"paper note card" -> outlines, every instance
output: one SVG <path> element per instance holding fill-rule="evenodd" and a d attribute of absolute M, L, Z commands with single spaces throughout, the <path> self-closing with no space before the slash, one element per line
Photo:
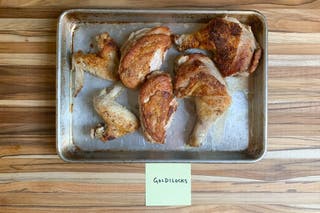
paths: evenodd
<path fill-rule="evenodd" d="M 185 205 L 191 205 L 191 164 L 160 163 L 146 163 L 146 206 L 162 206 Z"/>

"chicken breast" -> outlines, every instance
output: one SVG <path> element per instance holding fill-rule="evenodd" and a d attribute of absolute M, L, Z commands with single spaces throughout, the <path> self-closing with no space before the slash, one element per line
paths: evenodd
<path fill-rule="evenodd" d="M 169 73 L 158 72 L 154 72 L 148 76 L 146 82 L 142 86 L 140 90 L 139 97 L 140 120 L 145 138 L 149 141 L 153 143 L 165 144 L 166 131 L 169 125 L 173 115 L 177 108 L 177 102 L 173 94 L 173 89 L 171 79 Z"/>
<path fill-rule="evenodd" d="M 96 37 L 97 46 L 100 51 L 96 54 L 90 53 L 86 54 L 81 51 L 74 53 L 72 59 L 72 68 L 75 72 L 75 80 L 74 97 L 78 94 L 83 86 L 84 80 L 84 70 L 100 78 L 107 80 L 113 81 L 117 81 L 119 78 L 117 70 L 119 62 L 119 51 L 117 46 L 113 39 L 109 35 L 107 32 L 102 34 Z"/>
<path fill-rule="evenodd" d="M 122 47 L 121 50 L 121 55 L 120 64 L 118 72 L 119 72 L 120 78 L 124 85 L 129 88 L 134 89 L 141 85 L 144 81 L 146 76 L 151 72 L 160 69 L 160 68 L 165 57 L 167 50 L 171 47 L 170 28 L 161 26 L 159 27 L 149 28 L 145 28 L 132 33 L 130 35 L 128 39 Z"/>
<path fill-rule="evenodd" d="M 259 63 L 259 60 L 261 56 L 261 49 L 255 38 L 250 26 L 240 23 L 236 18 L 228 17 L 221 18 L 217 17 L 211 20 L 205 27 L 196 32 L 189 34 L 176 35 L 174 39 L 175 43 L 177 46 L 178 50 L 182 51 L 191 48 L 199 48 L 213 52 L 213 59 L 216 65 L 223 76 L 227 76 L 241 74 L 247 75 L 253 73 L 256 69 Z"/>
<path fill-rule="evenodd" d="M 121 92 L 124 88 L 121 84 L 117 83 L 113 88 L 107 88 L 102 90 L 98 96 L 94 97 L 93 103 L 96 111 L 104 120 L 105 124 L 99 124 L 91 130 L 91 138 L 98 138 L 102 141 L 107 141 L 118 138 L 127 134 L 131 133 L 135 131 L 139 128 L 139 122 L 135 115 L 123 106 L 116 102 L 115 99 L 119 96 Z"/>
<path fill-rule="evenodd" d="M 200 146 L 206 137 L 210 128 L 217 118 L 223 114 L 227 110 L 231 103 L 231 98 L 228 93 L 224 80 L 219 72 L 211 60 L 211 59 L 204 55 L 200 54 L 191 54 L 189 55 L 184 55 L 177 58 L 175 72 L 176 73 L 174 85 L 175 94 L 181 98 L 193 98 L 196 106 L 197 120 L 189 140 L 188 143 L 191 146 Z"/>

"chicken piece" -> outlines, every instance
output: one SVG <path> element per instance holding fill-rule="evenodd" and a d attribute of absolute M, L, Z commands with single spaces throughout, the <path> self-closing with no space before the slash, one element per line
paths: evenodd
<path fill-rule="evenodd" d="M 177 58 L 175 72 L 176 72 L 174 88 L 177 96 L 181 98 L 189 97 L 193 97 L 196 105 L 197 120 L 189 140 L 188 145 L 199 147 L 206 137 L 208 131 L 217 118 L 223 114 L 227 110 L 231 103 L 231 98 L 227 91 L 226 85 L 221 75 L 211 60 L 211 59 L 204 55 L 200 54 L 192 54 L 188 55 L 184 55 Z"/>
<path fill-rule="evenodd" d="M 169 126 L 173 116 L 177 108 L 178 104 L 173 94 L 173 89 L 170 74 L 157 71 L 147 76 L 146 82 L 142 86 L 139 95 L 139 99 L 140 119 L 144 135 L 147 140 L 153 143 L 165 144 L 166 131 Z"/>
<path fill-rule="evenodd" d="M 97 54 L 90 53 L 86 54 L 81 51 L 74 53 L 72 59 L 72 68 L 75 72 L 75 83 L 74 98 L 78 94 L 83 86 L 84 78 L 84 70 L 100 78 L 107 80 L 113 81 L 117 81 L 119 78 L 117 71 L 117 69 L 119 62 L 119 51 L 117 46 L 113 39 L 109 35 L 108 33 L 103 33 L 103 34 L 96 36 L 96 40 L 99 51 Z"/>
<path fill-rule="evenodd" d="M 116 97 L 119 96 L 121 91 L 124 87 L 120 84 L 116 84 L 109 92 L 107 88 L 102 90 L 98 96 L 94 97 L 93 103 L 96 111 L 104 120 L 105 124 L 100 124 L 95 128 L 91 130 L 91 138 L 98 138 L 102 141 L 108 141 L 125 135 L 133 132 L 139 128 L 139 122 L 135 115 L 123 106 L 115 101 Z"/>
<path fill-rule="evenodd" d="M 192 34 L 188 34 L 176 35 L 174 39 L 176 45 L 179 51 L 183 51 L 189 48 L 198 48 L 214 52 L 213 53 L 213 59 L 217 67 L 224 77 L 227 76 L 240 74 L 247 75 L 253 73 L 257 68 L 261 54 L 261 49 L 255 38 L 250 26 L 240 23 L 236 18 L 228 17 L 222 18 L 218 17 L 212 19 L 205 27 Z"/>
<path fill-rule="evenodd" d="M 144 81 L 146 76 L 152 71 L 159 70 L 165 57 L 167 51 L 171 45 L 171 33 L 169 27 L 160 26 L 159 27 L 149 28 L 145 28 L 132 33 L 130 35 L 128 39 L 122 47 L 121 50 L 121 55 L 120 64 L 118 72 L 119 72 L 120 78 L 124 85 L 129 88 L 134 89 L 141 85 Z"/>

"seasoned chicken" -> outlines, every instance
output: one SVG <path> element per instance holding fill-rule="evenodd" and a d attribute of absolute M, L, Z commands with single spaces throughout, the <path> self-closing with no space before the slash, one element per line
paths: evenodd
<path fill-rule="evenodd" d="M 207 50 L 213 52 L 213 59 L 216 65 L 223 76 L 227 76 L 239 74 L 247 75 L 254 72 L 258 65 L 261 54 L 261 49 L 255 38 L 250 26 L 240 23 L 236 18 L 228 17 L 222 18 L 218 17 L 212 19 L 205 27 L 194 33 L 175 36 L 175 43 L 177 46 L 178 50 L 182 51 L 191 48 L 198 48 Z"/>
<path fill-rule="evenodd" d="M 118 66 L 119 62 L 119 51 L 117 46 L 113 39 L 112 39 L 107 32 L 102 34 L 96 37 L 97 46 L 100 51 L 96 54 L 90 53 L 86 54 L 81 51 L 74 53 L 72 59 L 72 68 L 75 72 L 75 85 L 74 96 L 76 96 L 79 92 L 83 86 L 84 78 L 84 70 L 100 78 L 113 81 L 117 81 L 119 79 L 117 71 Z"/>
<path fill-rule="evenodd" d="M 140 89 L 139 98 L 140 119 L 144 135 L 147 140 L 153 143 L 158 143 L 162 144 L 165 143 L 166 131 L 169 125 L 173 115 L 177 108 L 177 102 L 173 94 L 173 89 L 171 79 L 169 73 L 158 72 L 154 72 L 147 76 L 147 79 Z"/>
<path fill-rule="evenodd" d="M 231 103 L 231 98 L 227 91 L 226 85 L 221 75 L 209 57 L 199 54 L 191 54 L 189 55 L 184 55 L 177 58 L 175 73 L 176 73 L 174 87 L 176 95 L 181 98 L 189 97 L 193 97 L 196 105 L 197 120 L 188 143 L 191 146 L 200 146 L 206 137 L 208 131 L 216 119 L 224 113 Z"/>
<path fill-rule="evenodd" d="M 132 33 L 130 35 L 128 39 L 122 47 L 121 50 L 121 56 L 119 70 L 118 70 L 121 80 L 126 87 L 134 89 L 141 85 L 144 81 L 146 76 L 151 72 L 160 69 L 160 68 L 165 57 L 167 51 L 171 45 L 171 41 L 170 37 L 171 33 L 169 28 L 161 26 L 159 27 L 149 28 L 145 28 Z"/>
<path fill-rule="evenodd" d="M 102 141 L 108 141 L 125 135 L 133 132 L 139 128 L 139 122 L 135 115 L 123 106 L 115 101 L 116 98 L 124 88 L 121 84 L 116 84 L 109 92 L 107 88 L 102 90 L 98 96 L 94 97 L 93 103 L 96 111 L 104 120 L 105 124 L 100 124 L 95 128 L 91 130 L 91 138 L 98 138 Z"/>

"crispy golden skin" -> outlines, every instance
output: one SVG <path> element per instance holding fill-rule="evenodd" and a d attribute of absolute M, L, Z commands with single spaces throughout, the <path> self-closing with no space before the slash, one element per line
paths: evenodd
<path fill-rule="evenodd" d="M 216 119 L 220 116 L 227 110 L 231 103 L 231 98 L 228 93 L 225 83 L 221 75 L 214 65 L 210 58 L 201 54 L 192 54 L 188 55 L 184 55 L 177 58 L 175 71 L 176 73 L 174 85 L 175 91 L 178 97 L 184 98 L 187 97 L 193 97 L 196 105 L 197 120 L 189 140 L 188 143 L 191 146 L 200 146 L 206 137 L 208 131 Z"/>
<path fill-rule="evenodd" d="M 78 94 L 83 86 L 84 78 L 84 70 L 100 78 L 107 80 L 113 81 L 117 81 L 119 78 L 118 74 L 117 69 L 119 62 L 119 51 L 117 46 L 113 39 L 109 35 L 107 32 L 102 34 L 96 37 L 97 44 L 99 51 L 97 54 L 90 53 L 86 54 L 81 51 L 76 52 L 73 56 L 72 61 L 72 66 L 75 73 L 75 84 L 74 97 Z"/>
<path fill-rule="evenodd" d="M 177 102 L 173 94 L 173 89 L 171 79 L 169 74 L 161 72 L 154 72 L 148 76 L 146 82 L 142 86 L 140 90 L 139 97 L 140 117 L 141 123 L 145 137 L 148 141 L 161 144 L 165 143 L 166 131 L 172 117 L 177 108 Z"/>
<path fill-rule="evenodd" d="M 132 33 L 127 41 L 123 46 L 121 50 L 121 57 L 120 64 L 118 72 L 121 80 L 126 87 L 134 89 L 141 85 L 144 82 L 146 75 L 153 71 L 160 69 L 160 67 L 164 59 L 166 51 L 168 50 L 171 45 L 171 39 L 170 37 L 171 33 L 169 28 L 160 26 L 151 29 L 147 28 L 140 30 L 136 32 Z"/>
<path fill-rule="evenodd" d="M 91 138 L 98 138 L 104 142 L 120 137 L 133 132 L 139 128 L 139 122 L 135 115 L 123 106 L 116 102 L 115 99 L 119 96 L 121 92 L 124 88 L 121 84 L 117 84 L 110 88 L 103 89 L 98 95 L 94 97 L 93 104 L 96 111 L 104 120 L 105 124 L 99 124 L 91 130 Z"/>
<path fill-rule="evenodd" d="M 174 87 L 176 95 L 181 98 L 188 96 L 197 96 L 220 95 L 224 95 L 226 92 L 226 86 L 221 82 L 224 82 L 219 72 L 215 72 L 215 68 L 211 60 L 207 57 L 201 54 L 192 54 L 179 57 L 177 61 L 177 65 L 175 71 L 175 82 Z"/>
<path fill-rule="evenodd" d="M 192 34 L 175 35 L 174 39 L 177 46 L 178 50 L 182 51 L 191 48 L 198 48 L 208 50 L 213 52 L 213 59 L 216 65 L 223 76 L 228 76 L 243 73 L 249 74 L 255 71 L 258 65 L 261 54 L 261 49 L 255 39 L 250 27 L 240 23 L 237 19 L 228 17 L 222 18 L 218 17 L 212 19 L 205 27 Z"/>

